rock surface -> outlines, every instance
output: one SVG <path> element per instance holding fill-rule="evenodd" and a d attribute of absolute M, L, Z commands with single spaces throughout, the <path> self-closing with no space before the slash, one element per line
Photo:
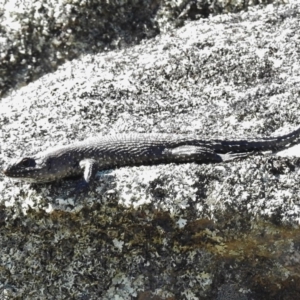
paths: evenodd
<path fill-rule="evenodd" d="M 231 1 L 218 0 L 214 1 L 206 0 L 180 0 L 154 1 L 150 0 L 140 1 L 131 0 L 115 1 L 81 0 L 45 0 L 41 1 L 21 0 L 0 0 L 0 95 L 5 95 L 8 91 L 21 87 L 45 74 L 55 70 L 66 61 L 88 53 L 96 53 L 113 49 L 120 49 L 134 45 L 145 39 L 148 39 L 177 27 L 181 27 L 186 20 L 196 20 L 220 13 L 231 12 L 236 12 L 259 3 L 266 4 L 270 2 L 269 0 Z M 281 3 L 286 0 L 275 0 L 274 3 Z"/>
<path fill-rule="evenodd" d="M 196 164 L 145 166 L 99 172 L 96 186 L 87 194 L 76 201 L 67 195 L 75 184 L 70 180 L 52 184 L 32 185 L 0 177 L 0 296 L 9 299 L 264 299 L 300 299 L 300 246 L 299 147 L 295 146 L 276 155 L 260 153 L 243 160 L 225 164 Z M 194 133 L 206 138 L 240 138 L 286 133 L 299 125 L 300 113 L 299 90 L 300 77 L 299 40 L 300 5 L 296 2 L 288 5 L 257 7 L 234 14 L 220 15 L 185 23 L 182 28 L 173 29 L 125 49 L 96 53 L 83 53 L 79 58 L 64 63 L 53 73 L 43 70 L 44 76 L 0 99 L 0 135 L 1 141 L 0 168 L 12 158 L 44 150 L 58 144 L 65 144 L 97 135 L 133 132 Z"/>

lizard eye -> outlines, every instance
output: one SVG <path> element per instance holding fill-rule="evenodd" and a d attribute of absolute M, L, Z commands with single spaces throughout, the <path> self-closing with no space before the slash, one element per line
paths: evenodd
<path fill-rule="evenodd" d="M 34 167 L 36 164 L 34 159 L 30 158 L 23 158 L 20 163 L 22 166 L 27 168 L 30 167 Z"/>

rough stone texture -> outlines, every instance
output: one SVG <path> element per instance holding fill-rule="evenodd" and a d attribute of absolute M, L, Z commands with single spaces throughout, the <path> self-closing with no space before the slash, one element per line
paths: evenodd
<path fill-rule="evenodd" d="M 96 185 L 88 195 L 84 195 L 76 201 L 67 195 L 75 184 L 72 180 L 52 184 L 30 185 L 0 177 L 0 294 L 3 299 L 251 299 L 300 299 L 299 271 L 300 249 L 299 147 L 295 146 L 276 155 L 257 154 L 243 160 L 225 164 L 207 165 L 188 164 L 135 167 L 99 172 Z M 181 27 L 126 49 L 94 54 L 86 54 L 62 65 L 53 73 L 48 74 L 16 91 L 0 102 L 0 135 L 1 141 L 0 168 L 10 159 L 43 150 L 60 143 L 65 144 L 99 134 L 139 132 L 196 133 L 207 138 L 258 136 L 285 133 L 299 125 L 300 113 L 299 92 L 300 73 L 299 44 L 300 5 L 296 2 L 288 5 L 250 8 L 248 12 L 216 16 L 188 23 Z"/>
<path fill-rule="evenodd" d="M 11 90 L 22 86 L 38 78 L 44 74 L 54 71 L 64 62 L 78 57 L 85 53 L 98 53 L 104 50 L 125 48 L 138 43 L 142 40 L 154 37 L 158 34 L 169 31 L 175 27 L 181 27 L 186 20 L 194 20 L 207 17 L 218 13 L 235 12 L 260 3 L 265 4 L 270 0 L 230 1 L 219 0 L 215 1 L 205 0 L 155 1 L 151 0 L 139 1 L 134 0 L 112 1 L 86 0 L 45 0 L 41 1 L 23 0 L 0 0 L 0 95 L 4 95 Z M 270 1 L 281 4 L 284 0 Z"/>

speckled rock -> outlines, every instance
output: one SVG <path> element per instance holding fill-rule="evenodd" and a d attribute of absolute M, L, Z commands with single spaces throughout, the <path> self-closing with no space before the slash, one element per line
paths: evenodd
<path fill-rule="evenodd" d="M 68 194 L 74 186 L 74 179 L 50 184 L 32 185 L 0 177 L 0 298 L 7 299 L 236 299 L 300 299 L 300 202 L 299 191 L 300 173 L 299 144 L 278 153 L 257 153 L 245 159 L 224 164 L 176 164 L 122 168 L 98 173 L 96 183 L 89 193 L 76 200 Z M 47 74 L 0 100 L 0 135 L 1 141 L 0 168 L 11 159 L 44 150 L 58 144 L 65 144 L 97 135 L 133 132 L 195 133 L 205 138 L 241 138 L 285 133 L 300 125 L 299 81 L 300 76 L 299 55 L 299 27 L 300 5 L 296 2 L 288 5 L 250 8 L 248 12 L 216 16 L 188 23 L 182 27 L 123 50 L 111 50 L 106 53 L 88 54 L 61 65 L 55 72 Z"/>
<path fill-rule="evenodd" d="M 122 49 L 138 43 L 145 39 L 151 38 L 162 32 L 167 32 L 176 27 L 183 26 L 186 20 L 194 20 L 225 12 L 236 12 L 259 3 L 264 4 L 271 2 L 285 3 L 284 0 L 225 1 L 221 0 L 215 1 L 199 0 L 137 1 L 133 0 L 113 1 L 83 0 L 45 0 L 41 1 L 21 0 L 1 0 L 0 5 L 0 95 L 3 95 L 32 81 L 43 75 L 55 70 L 64 62 L 78 57 L 83 54 L 92 53 L 97 53 L 111 49 Z"/>

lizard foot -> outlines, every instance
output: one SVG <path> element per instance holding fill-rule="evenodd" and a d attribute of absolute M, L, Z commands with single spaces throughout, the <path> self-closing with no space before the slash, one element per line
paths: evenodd
<path fill-rule="evenodd" d="M 254 154 L 255 153 L 253 150 L 252 152 L 236 153 L 228 152 L 230 153 L 221 154 L 217 153 L 217 154 L 221 159 L 221 161 L 225 162 L 229 161 L 233 161 L 233 160 L 245 158 L 250 156 Z"/>

